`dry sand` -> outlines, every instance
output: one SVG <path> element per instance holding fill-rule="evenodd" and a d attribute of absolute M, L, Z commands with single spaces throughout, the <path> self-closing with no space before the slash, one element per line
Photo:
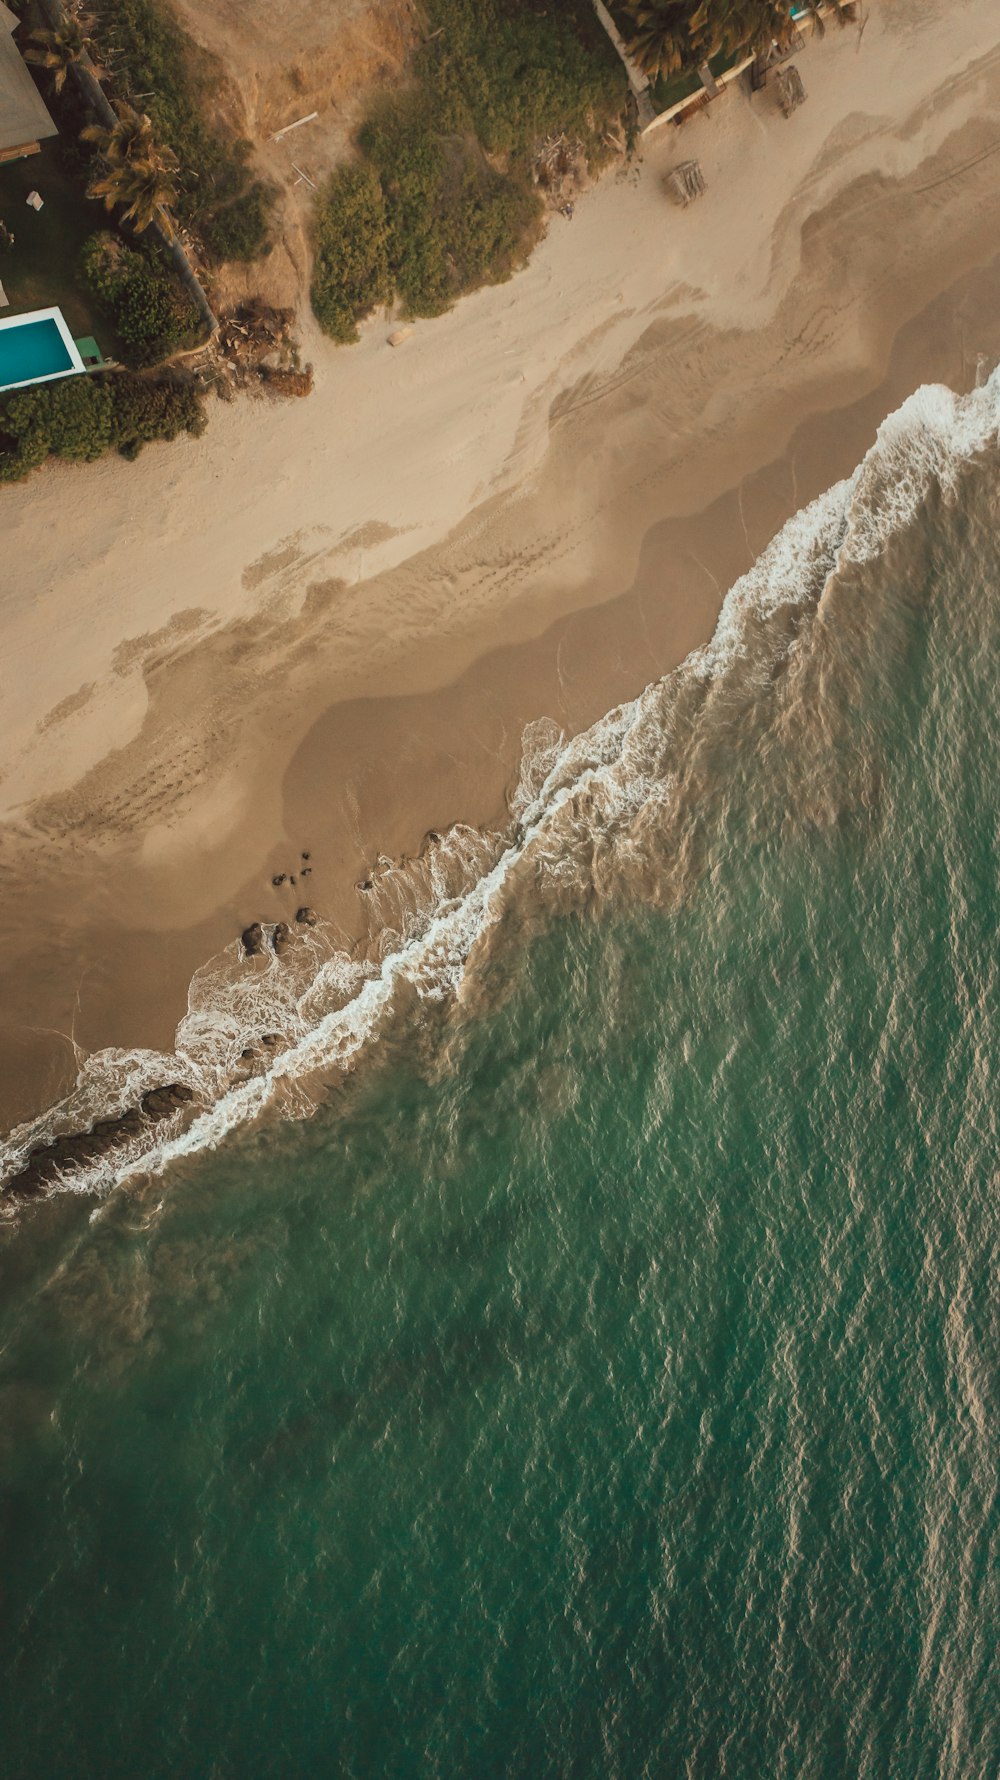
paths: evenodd
<path fill-rule="evenodd" d="M 376 854 L 415 850 L 427 828 L 497 817 L 515 769 L 523 724 L 544 714 L 573 730 L 665 670 L 711 632 L 722 594 L 793 510 L 857 463 L 881 418 L 923 380 L 968 387 L 1000 350 L 1000 20 L 994 0 L 878 0 L 863 31 L 834 28 L 797 57 L 810 100 L 790 121 L 736 87 L 695 122 L 648 138 L 641 165 L 607 178 L 549 232 L 527 271 L 506 286 L 478 293 L 392 350 L 384 316 L 369 324 L 360 347 L 339 351 L 311 335 L 317 391 L 306 403 L 219 406 L 202 441 L 149 449 L 136 465 L 57 466 L 0 496 L 4 546 L 0 872 L 0 1126 L 51 1100 L 73 1078 L 75 1046 L 169 1044 L 193 969 L 253 919 L 286 918 L 303 899 L 353 935 L 364 928 L 364 902 L 353 888 Z M 691 211 L 675 211 L 662 192 L 666 169 L 688 154 L 701 159 L 709 192 Z M 271 874 L 294 869 L 311 853 L 309 881 L 273 891 Z"/>

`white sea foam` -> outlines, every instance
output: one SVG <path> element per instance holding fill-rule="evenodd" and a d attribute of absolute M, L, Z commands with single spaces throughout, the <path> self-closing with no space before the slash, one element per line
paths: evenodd
<path fill-rule="evenodd" d="M 1000 439 L 1000 371 L 961 399 L 942 386 L 924 386 L 881 425 L 874 445 L 856 471 L 793 517 L 725 598 L 712 640 L 673 673 L 571 740 L 546 719 L 526 730 L 520 777 L 503 836 L 458 827 L 436 841 L 418 873 L 378 862 L 370 896 L 383 939 L 375 961 L 359 961 L 331 948 L 322 931 L 302 935 L 293 953 L 259 967 L 236 942 L 195 974 L 172 1054 L 110 1048 L 86 1059 L 72 1094 L 42 1116 L 20 1127 L 0 1146 L 0 1183 L 17 1174 L 31 1151 L 64 1132 L 82 1129 L 134 1107 L 146 1091 L 167 1081 L 182 1081 L 194 1091 L 197 1111 L 143 1131 L 100 1161 L 65 1174 L 58 1184 L 64 1190 L 93 1192 L 211 1148 L 270 1108 L 303 1114 L 316 1103 L 305 1084 L 351 1067 L 387 1026 L 404 985 L 426 1002 L 447 999 L 460 989 L 472 949 L 501 915 L 514 870 L 530 867 L 542 892 L 579 873 L 573 838 L 622 836 L 640 809 L 669 805 L 676 786 L 669 762 L 670 719 L 679 690 L 696 683 L 723 690 L 728 669 L 748 664 L 752 628 L 781 611 L 815 603 L 836 569 L 870 561 L 917 515 L 934 487 L 953 500 L 963 462 Z M 268 1066 L 247 1078 L 243 1052 L 267 1032 L 280 1040 Z"/>

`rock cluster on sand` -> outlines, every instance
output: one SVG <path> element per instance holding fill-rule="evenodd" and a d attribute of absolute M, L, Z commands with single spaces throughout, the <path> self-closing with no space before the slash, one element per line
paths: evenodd
<path fill-rule="evenodd" d="M 268 949 L 267 934 L 263 925 L 255 921 L 242 931 L 241 939 L 244 955 L 250 957 L 264 955 Z M 270 944 L 276 956 L 281 957 L 294 938 L 291 928 L 287 922 L 281 921 L 276 924 L 271 935 Z M 313 927 L 319 922 L 316 913 L 310 906 L 304 905 L 297 909 L 294 919 L 298 925 Z"/>

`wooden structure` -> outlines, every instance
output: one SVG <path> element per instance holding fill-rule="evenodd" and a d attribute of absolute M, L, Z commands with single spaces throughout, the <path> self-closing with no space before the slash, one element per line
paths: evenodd
<path fill-rule="evenodd" d="M 767 85 L 770 73 L 804 46 L 804 39 L 801 31 L 797 27 L 792 33 L 786 44 L 782 48 L 773 42 L 768 49 L 757 55 L 749 70 L 751 91 L 756 92 L 761 90 Z"/>
<path fill-rule="evenodd" d="M 785 117 L 789 117 L 795 109 L 805 101 L 806 93 L 800 76 L 794 64 L 790 64 L 779 69 L 776 75 L 776 81 L 779 103 Z"/>
<path fill-rule="evenodd" d="M 679 164 L 667 177 L 667 187 L 673 197 L 684 207 L 703 194 L 706 188 L 704 177 L 698 160 L 689 160 Z"/>

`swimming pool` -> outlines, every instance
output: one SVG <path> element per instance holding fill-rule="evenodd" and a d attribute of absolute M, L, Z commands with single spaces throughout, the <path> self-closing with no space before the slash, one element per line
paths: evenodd
<path fill-rule="evenodd" d="M 51 308 L 0 320 L 0 392 L 85 371 L 85 366 L 59 308 Z"/>

